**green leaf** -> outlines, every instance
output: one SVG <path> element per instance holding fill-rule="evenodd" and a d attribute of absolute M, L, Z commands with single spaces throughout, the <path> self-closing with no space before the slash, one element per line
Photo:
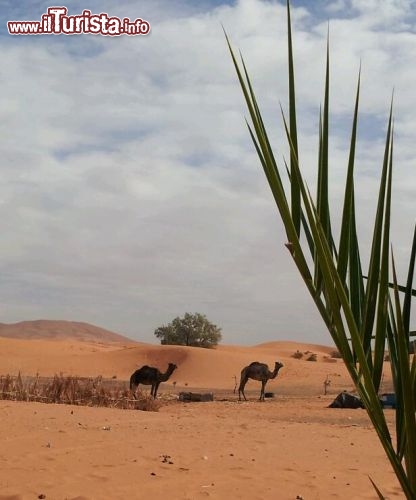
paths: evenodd
<path fill-rule="evenodd" d="M 416 476 L 414 472 L 416 469 L 416 436 L 415 397 L 409 363 L 409 355 L 408 336 L 405 331 L 402 312 L 400 307 L 399 292 L 397 285 L 397 278 L 394 259 L 392 255 L 393 279 L 393 283 L 395 284 L 394 295 L 397 336 L 396 340 L 398 356 L 399 379 L 401 390 L 400 394 L 401 398 L 398 403 L 403 414 L 403 421 L 406 431 L 406 439 L 404 457 L 405 463 L 411 490 L 416 493 Z"/>
<path fill-rule="evenodd" d="M 385 498 L 378 487 L 376 485 L 370 476 L 369 477 L 369 478 L 376 492 L 379 499 L 380 500 L 385 500 Z"/>
<path fill-rule="evenodd" d="M 293 51 L 290 10 L 289 0 L 287 0 L 287 17 L 288 39 L 288 65 L 289 87 L 289 106 L 290 128 L 290 134 L 293 146 L 293 153 L 291 150 L 291 174 L 293 174 L 294 168 L 294 161 L 299 158 L 298 153 L 297 125 L 296 116 L 295 80 L 294 73 Z M 293 182 L 291 182 L 291 206 L 293 222 L 298 235 L 300 237 L 301 205 L 300 188 L 295 177 L 293 177 Z"/>
<path fill-rule="evenodd" d="M 391 144 L 392 114 L 392 103 L 391 105 L 386 138 L 385 149 L 382 172 L 380 183 L 378 202 L 376 216 L 374 226 L 371 254 L 368 273 L 368 278 L 366 290 L 364 314 L 361 332 L 363 340 L 363 345 L 368 357 L 368 362 L 372 369 L 371 348 L 371 337 L 373 333 L 377 300 L 379 280 L 382 240 L 387 182 L 387 175 L 389 164 L 389 159 Z"/>
<path fill-rule="evenodd" d="M 406 332 L 409 332 L 410 326 L 411 299 L 413 293 L 412 286 L 415 266 L 416 248 L 416 224 L 415 226 L 412 247 L 411 251 L 407 281 L 403 306 L 403 316 L 404 328 Z"/>
<path fill-rule="evenodd" d="M 410 299 L 413 295 L 412 282 L 416 248 L 415 239 L 412 248 L 407 285 L 403 288 L 407 298 L 402 312 L 398 298 L 399 289 L 393 263 L 394 308 L 389 292 L 389 252 L 391 192 L 393 160 L 392 104 L 390 110 L 368 271 L 368 279 L 365 287 L 357 232 L 354 184 L 354 169 L 357 132 L 360 76 L 357 87 L 343 206 L 341 232 L 338 250 L 334 244 L 329 203 L 329 74 L 329 36 L 327 47 L 324 106 L 319 126 L 319 153 L 316 203 L 313 199 L 301 171 L 298 150 L 298 135 L 296 113 L 294 64 L 289 2 L 287 2 L 288 18 L 289 92 L 289 121 L 281 109 L 286 139 L 290 149 L 290 168 L 285 164 L 290 183 L 290 196 L 282 180 L 244 60 L 241 58 L 242 69 L 236 59 L 227 36 L 227 42 L 250 116 L 249 132 L 271 190 L 288 238 L 287 247 L 326 326 L 341 355 L 366 409 L 369 417 L 406 497 L 412 499 L 416 498 L 415 468 L 416 464 L 416 429 L 415 414 L 416 360 L 409 361 L 409 339 Z M 382 372 L 386 337 L 389 346 L 391 369 L 398 404 L 396 412 L 396 446 L 395 450 L 378 394 Z M 304 245 L 313 258 L 305 258 Z M 300 228 L 304 231 L 307 240 L 301 239 Z M 373 483 L 378 495 L 382 498 L 380 491 Z"/>

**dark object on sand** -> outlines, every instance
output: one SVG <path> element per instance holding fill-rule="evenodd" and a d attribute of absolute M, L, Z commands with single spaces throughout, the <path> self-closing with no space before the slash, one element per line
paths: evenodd
<path fill-rule="evenodd" d="M 385 393 L 381 395 L 380 400 L 382 404 L 383 408 L 390 408 L 395 409 L 396 407 L 396 394 L 394 393 Z"/>
<path fill-rule="evenodd" d="M 331 408 L 350 408 L 348 409 L 365 408 L 360 398 L 346 392 L 341 392 L 335 399 L 328 407 Z"/>
<path fill-rule="evenodd" d="M 179 400 L 185 402 L 202 402 L 213 401 L 214 399 L 213 393 L 200 393 L 184 392 L 180 392 L 179 395 Z"/>

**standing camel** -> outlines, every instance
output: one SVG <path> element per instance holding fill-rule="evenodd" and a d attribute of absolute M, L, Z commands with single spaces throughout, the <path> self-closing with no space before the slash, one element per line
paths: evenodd
<path fill-rule="evenodd" d="M 173 372 L 177 367 L 174 363 L 169 363 L 166 373 L 159 372 L 161 371 L 156 368 L 145 365 L 140 368 L 133 373 L 130 378 L 130 390 L 132 390 L 135 397 L 136 390 L 139 384 L 147 385 L 151 385 L 151 394 L 156 400 L 157 392 L 158 388 L 161 382 L 167 381 Z"/>
<path fill-rule="evenodd" d="M 275 367 L 273 372 L 271 372 L 266 364 L 258 362 L 252 362 L 251 364 L 242 369 L 241 374 L 240 385 L 238 390 L 239 394 L 239 401 L 241 401 L 241 393 L 246 401 L 247 401 L 244 393 L 244 389 L 248 379 L 251 379 L 259 381 L 262 383 L 260 396 L 260 401 L 264 401 L 264 392 L 266 384 L 269 379 L 273 379 L 277 376 L 279 371 L 283 366 L 283 364 L 279 362 L 275 362 Z"/>

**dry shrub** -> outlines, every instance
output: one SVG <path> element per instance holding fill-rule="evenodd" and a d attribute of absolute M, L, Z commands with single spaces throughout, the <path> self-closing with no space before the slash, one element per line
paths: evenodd
<path fill-rule="evenodd" d="M 32 400 L 37 401 L 41 400 L 41 391 L 39 387 L 39 376 L 32 377 L 30 381 L 23 380 L 20 371 L 17 376 L 5 375 L 0 376 L 0 399 L 6 400 L 27 401 Z"/>
<path fill-rule="evenodd" d="M 147 411 L 158 411 L 162 404 L 160 401 L 156 400 L 151 396 L 148 394 L 142 393 L 140 390 L 139 393 L 136 397 L 135 404 L 134 408 L 138 410 Z"/>
<path fill-rule="evenodd" d="M 338 360 L 328 356 L 324 356 L 323 361 L 329 363 L 336 363 L 337 361 Z"/>
<path fill-rule="evenodd" d="M 341 359 L 342 358 L 341 353 L 337 350 L 335 350 L 330 353 L 331 358 L 337 359 Z"/>
<path fill-rule="evenodd" d="M 306 361 L 312 361 L 316 362 L 317 360 L 317 354 L 313 353 L 311 353 L 306 359 Z"/>
<path fill-rule="evenodd" d="M 292 357 L 296 359 L 300 359 L 303 358 L 303 353 L 298 350 L 292 354 Z"/>
<path fill-rule="evenodd" d="M 18 376 L 5 375 L 0 377 L 0 399 L 19 401 L 33 401 L 49 403 L 104 407 L 111 407 L 123 409 L 136 409 L 144 411 L 158 411 L 161 405 L 159 401 L 154 400 L 151 396 L 138 391 L 138 396 L 134 397 L 131 391 L 126 388 L 124 383 L 114 380 L 105 380 L 100 376 L 95 378 L 77 377 L 56 375 L 52 378 L 28 377 L 22 378 L 20 371 Z"/>

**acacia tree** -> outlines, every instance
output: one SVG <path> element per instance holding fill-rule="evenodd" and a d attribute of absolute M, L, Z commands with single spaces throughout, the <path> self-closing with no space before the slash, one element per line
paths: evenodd
<path fill-rule="evenodd" d="M 209 321 L 205 315 L 199 313 L 191 314 L 186 312 L 183 318 L 177 317 L 170 323 L 157 328 L 154 333 L 156 337 L 160 339 L 162 345 L 183 345 L 210 348 L 218 344 L 222 339 L 221 329 Z"/>

